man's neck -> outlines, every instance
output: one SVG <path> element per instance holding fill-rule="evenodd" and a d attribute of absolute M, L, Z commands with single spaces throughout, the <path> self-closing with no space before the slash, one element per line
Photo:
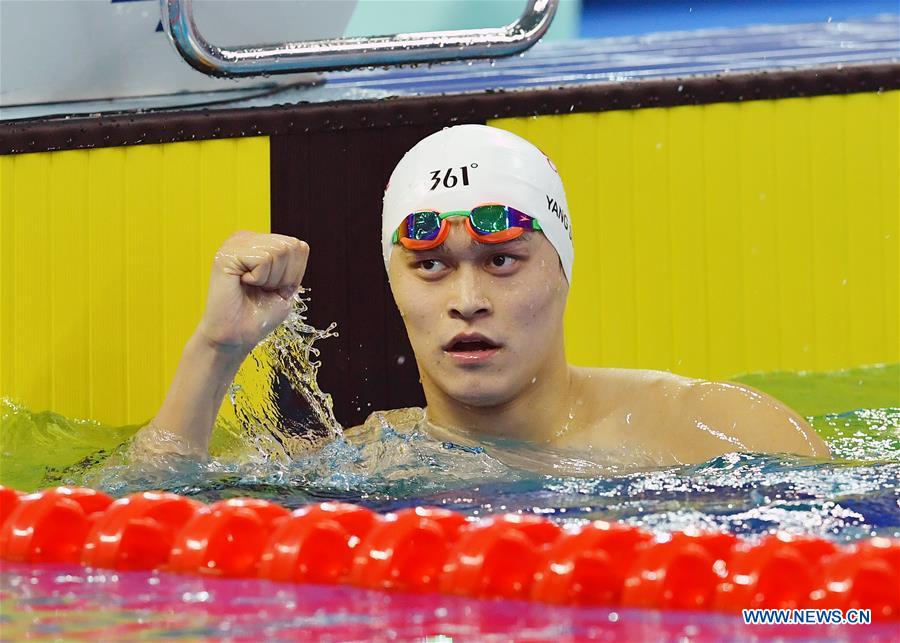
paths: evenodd
<path fill-rule="evenodd" d="M 562 352 L 538 374 L 522 393 L 511 400 L 498 405 L 483 407 L 462 404 L 436 387 L 423 381 L 427 403 L 427 419 L 429 423 L 451 434 L 459 433 L 468 437 L 486 436 L 540 442 L 550 441 L 573 420 L 573 387 L 576 382 Z"/>

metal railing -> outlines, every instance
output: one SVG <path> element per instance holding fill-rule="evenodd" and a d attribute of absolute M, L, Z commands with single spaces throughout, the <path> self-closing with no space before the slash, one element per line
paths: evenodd
<path fill-rule="evenodd" d="M 524 13 L 517 21 L 501 28 L 495 28 L 409 33 L 384 36 L 341 38 L 230 48 L 213 45 L 204 38 L 194 22 L 192 0 L 160 0 L 163 23 L 172 42 L 182 57 L 195 69 L 212 76 L 232 77 L 325 71 L 370 66 L 436 62 L 480 58 L 495 58 L 517 54 L 534 45 L 548 29 L 558 6 L 558 0 L 528 0 Z"/>

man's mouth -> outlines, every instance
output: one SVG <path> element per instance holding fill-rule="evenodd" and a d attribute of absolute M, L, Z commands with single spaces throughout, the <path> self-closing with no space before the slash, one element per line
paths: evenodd
<path fill-rule="evenodd" d="M 467 361 L 485 359 L 498 351 L 503 345 L 479 333 L 464 333 L 456 336 L 446 344 L 444 345 L 443 350 L 454 357 Z"/>

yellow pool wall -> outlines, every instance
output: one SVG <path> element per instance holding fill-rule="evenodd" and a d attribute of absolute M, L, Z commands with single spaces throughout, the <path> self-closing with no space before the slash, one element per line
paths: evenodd
<path fill-rule="evenodd" d="M 532 140 L 554 160 L 566 184 L 577 257 L 566 320 L 568 358 L 579 365 L 664 369 L 695 377 L 721 379 L 747 371 L 836 369 L 899 361 L 900 201 L 900 91 L 546 116 L 489 121 Z M 150 419 L 161 401 L 186 341 L 202 314 L 213 252 L 234 229 L 270 230 L 269 138 L 257 137 L 1 156 L 0 165 L 0 393 L 28 407 L 120 426 Z"/>
<path fill-rule="evenodd" d="M 577 252 L 566 320 L 569 361 L 588 366 L 623 366 L 669 370 L 690 376 L 719 379 L 745 372 L 777 370 L 828 370 L 899 361 L 900 203 L 900 91 L 497 120 L 490 123 L 529 138 L 555 161 L 566 187 Z"/>
<path fill-rule="evenodd" d="M 157 409 L 172 378 L 185 343 L 202 316 L 214 252 L 231 232 L 241 228 L 268 231 L 270 218 L 268 137 L 26 154 L 0 157 L 0 350 L 0 393 L 33 410 L 52 410 L 70 417 L 91 418 L 115 426 L 150 420 Z"/>

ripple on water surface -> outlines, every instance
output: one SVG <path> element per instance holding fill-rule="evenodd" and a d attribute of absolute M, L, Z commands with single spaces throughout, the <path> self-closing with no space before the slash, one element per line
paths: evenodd
<path fill-rule="evenodd" d="M 207 464 L 168 458 L 136 464 L 130 461 L 127 447 L 138 426 L 112 428 L 47 412 L 37 414 L 0 397 L 0 483 L 24 490 L 62 483 L 90 485 L 120 496 L 141 489 L 166 489 L 208 500 L 245 495 L 269 498 L 291 507 L 325 499 L 347 500 L 382 511 L 420 504 L 439 505 L 474 516 L 511 511 L 533 512 L 566 523 L 595 519 L 622 520 L 660 532 L 691 527 L 726 530 L 751 537 L 779 529 L 849 541 L 872 535 L 900 536 L 900 365 L 877 366 L 825 374 L 801 373 L 752 374 L 736 379 L 772 394 L 806 414 L 835 457 L 828 461 L 784 455 L 728 454 L 694 466 L 621 468 L 612 453 L 606 460 L 594 452 L 588 462 L 579 454 L 514 442 L 486 441 L 474 446 L 435 438 L 423 429 L 421 408 L 372 415 L 361 433 L 345 435 L 332 414 L 330 397 L 318 389 L 315 341 L 328 337 L 332 329 L 320 331 L 305 324 L 305 303 L 299 299 L 295 313 L 258 348 L 311 407 L 305 421 L 283 418 L 272 399 L 246 400 L 237 384 L 232 393 L 238 425 L 217 425 L 212 442 L 213 457 Z M 856 400 L 866 403 L 866 408 L 853 408 Z M 310 450 L 310 434 L 318 446 Z"/>
<path fill-rule="evenodd" d="M 404 426 L 384 424 L 370 433 L 367 442 L 358 445 L 337 438 L 317 452 L 288 460 L 270 459 L 253 450 L 225 453 L 205 464 L 187 461 L 156 462 L 143 468 L 130 465 L 123 455 L 90 458 L 64 470 L 46 469 L 40 486 L 54 483 L 87 484 L 120 495 L 147 488 L 164 488 L 208 501 L 242 495 L 270 498 L 291 508 L 322 499 L 352 500 L 382 512 L 419 504 L 441 505 L 474 516 L 511 511 L 533 512 L 565 523 L 596 519 L 622 520 L 654 530 L 671 530 L 692 527 L 726 530 L 750 536 L 780 529 L 849 541 L 871 535 L 900 535 L 900 439 L 900 409 L 867 409 L 812 419 L 815 427 L 825 436 L 836 458 L 830 462 L 785 455 L 727 454 L 698 465 L 660 468 L 590 477 L 538 474 L 507 464 L 488 447 L 475 449 L 437 440 L 416 429 L 415 421 Z M 35 424 L 37 418 L 6 404 L 4 414 L 18 414 L 16 431 Z M 82 427 L 75 423 L 64 430 L 79 431 Z M 522 447 L 527 461 L 529 447 Z"/>

